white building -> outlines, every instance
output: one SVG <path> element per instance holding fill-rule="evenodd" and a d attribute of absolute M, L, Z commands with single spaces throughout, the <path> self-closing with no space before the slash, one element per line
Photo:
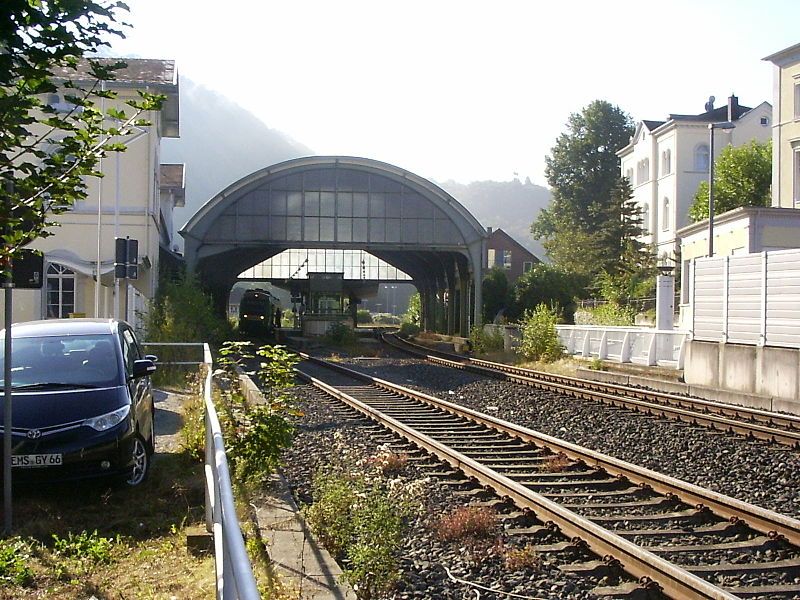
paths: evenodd
<path fill-rule="evenodd" d="M 104 173 L 104 178 L 88 177 L 86 181 L 88 196 L 66 212 L 50 219 L 59 225 L 51 229 L 52 236 L 35 240 L 30 246 L 44 253 L 44 287 L 40 290 L 14 290 L 13 321 L 76 316 L 125 318 L 135 322 L 135 310 L 145 308 L 145 301 L 153 297 L 157 287 L 159 266 L 162 256 L 170 259 L 175 246 L 173 238 L 172 209 L 183 204 L 183 165 L 160 165 L 161 138 L 179 136 L 179 90 L 174 60 L 124 59 L 128 66 L 115 72 L 116 79 L 103 84 L 105 88 L 117 92 L 116 100 L 103 100 L 105 110 L 113 106 L 130 114 L 132 109 L 123 103 L 129 99 L 138 99 L 138 89 L 163 94 L 168 98 L 160 111 L 150 111 L 140 116 L 151 124 L 137 129 L 123 140 L 128 146 L 125 152 L 108 154 L 97 167 Z M 115 237 L 128 237 L 138 240 L 138 279 L 129 281 L 127 286 L 114 279 Z M 64 76 L 85 85 L 92 85 L 85 64 L 77 72 L 65 71 Z M 67 105 L 60 94 L 53 94 L 45 100 L 53 106 Z"/>
<path fill-rule="evenodd" d="M 630 180 L 635 200 L 642 207 L 643 225 L 646 230 L 643 241 L 656 246 L 658 256 L 674 259 L 678 253 L 677 230 L 689 224 L 688 213 L 699 184 L 708 179 L 709 159 L 709 123 L 730 121 L 736 126 L 733 130 L 715 130 L 715 160 L 726 145 L 740 146 L 754 140 L 765 142 L 772 136 L 772 106 L 766 101 L 753 108 L 740 105 L 736 96 L 731 95 L 724 106 L 713 108 L 713 97 L 706 103 L 705 112 L 695 115 L 671 114 L 666 121 L 643 120 L 638 123 L 629 144 L 617 152 L 621 162 L 621 174 Z"/>

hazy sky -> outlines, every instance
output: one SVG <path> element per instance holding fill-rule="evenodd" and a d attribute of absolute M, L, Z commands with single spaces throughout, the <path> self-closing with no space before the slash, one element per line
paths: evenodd
<path fill-rule="evenodd" d="M 635 119 L 664 119 L 670 113 L 700 113 L 709 95 L 715 95 L 719 106 L 733 91 L 745 106 L 772 99 L 772 66 L 761 58 L 800 41 L 800 0 L 535 1 L 405 1 L 217 0 L 129 0 L 131 29 L 126 40 L 114 42 L 114 54 L 175 59 L 181 74 L 222 93 L 260 117 L 268 126 L 282 131 L 320 154 L 356 155 L 385 161 L 438 181 L 509 180 L 516 173 L 544 185 L 544 160 L 570 115 L 596 98 L 619 105 Z"/>

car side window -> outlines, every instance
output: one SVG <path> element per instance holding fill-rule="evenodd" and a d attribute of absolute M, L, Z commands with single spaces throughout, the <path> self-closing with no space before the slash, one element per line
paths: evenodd
<path fill-rule="evenodd" d="M 126 371 L 128 377 L 133 376 L 133 363 L 141 358 L 137 345 L 130 330 L 126 329 L 122 329 L 123 353 Z"/>

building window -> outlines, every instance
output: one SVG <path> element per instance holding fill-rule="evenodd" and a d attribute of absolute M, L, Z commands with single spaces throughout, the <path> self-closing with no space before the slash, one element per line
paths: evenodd
<path fill-rule="evenodd" d="M 646 158 L 638 162 L 637 167 L 637 184 L 641 184 L 649 181 L 649 159 Z"/>
<path fill-rule="evenodd" d="M 661 175 L 663 176 L 671 174 L 671 151 L 672 150 L 668 149 L 662 152 L 662 171 Z"/>
<path fill-rule="evenodd" d="M 700 144 L 695 148 L 694 157 L 694 170 L 696 171 L 707 172 L 709 168 L 709 147 L 705 144 Z"/>
<path fill-rule="evenodd" d="M 75 275 L 73 271 L 59 264 L 50 264 L 47 269 L 46 302 L 46 318 L 68 318 L 69 314 L 75 312 Z"/>
<path fill-rule="evenodd" d="M 642 213 L 641 211 L 642 221 L 642 227 L 644 235 L 650 235 L 650 224 L 649 207 L 647 203 L 644 203 L 642 207 Z"/>
<path fill-rule="evenodd" d="M 526 273 L 531 271 L 533 266 L 533 262 L 531 261 L 527 261 L 523 262 L 523 273 Z"/>
<path fill-rule="evenodd" d="M 512 251 L 510 250 L 503 250 L 503 267 L 506 269 L 511 269 L 512 263 Z"/>
<path fill-rule="evenodd" d="M 488 267 L 491 268 L 495 266 L 496 262 L 496 250 L 491 248 L 489 249 L 488 250 Z"/>
<path fill-rule="evenodd" d="M 670 229 L 670 204 L 669 200 L 666 196 L 664 199 L 663 197 L 662 222 L 662 230 L 666 231 Z"/>
<path fill-rule="evenodd" d="M 794 181 L 793 200 L 793 204 L 794 208 L 800 208 L 800 150 L 795 150 L 793 155 L 794 157 Z"/>
<path fill-rule="evenodd" d="M 800 84 L 795 84 L 794 91 L 794 119 L 800 119 Z"/>
<path fill-rule="evenodd" d="M 634 181 L 634 172 L 632 168 L 630 168 L 626 170 L 626 175 L 625 175 L 629 183 L 629 184 L 633 185 Z"/>

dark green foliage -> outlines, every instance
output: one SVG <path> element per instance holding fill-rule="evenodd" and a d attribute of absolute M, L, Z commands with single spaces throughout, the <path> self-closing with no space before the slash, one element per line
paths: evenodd
<path fill-rule="evenodd" d="M 398 335 L 405 338 L 412 337 L 416 335 L 420 332 L 420 328 L 417 324 L 405 321 L 401 324 Z"/>
<path fill-rule="evenodd" d="M 715 163 L 714 197 L 715 201 L 715 216 L 739 207 L 748 206 L 771 206 L 772 156 L 772 141 L 761 143 L 754 140 L 740 147 L 726 146 Z M 695 222 L 708 218 L 708 184 L 706 180 L 699 185 L 689 212 L 690 218 Z"/>
<path fill-rule="evenodd" d="M 632 198 L 632 191 L 626 178 L 620 178 L 613 191 L 612 201 L 607 210 L 606 227 L 595 236 L 598 255 L 602 256 L 600 269 L 594 281 L 594 287 L 599 290 L 603 298 L 616 303 L 625 303 L 634 298 L 653 297 L 655 290 L 655 251 L 639 239 L 644 232 L 641 209 Z"/>
<path fill-rule="evenodd" d="M 160 108 L 164 97 L 142 92 L 139 99 L 126 102 L 132 113 L 110 107 L 104 115 L 94 104 L 98 98 L 115 98 L 115 93 L 101 89 L 100 80 L 114 80 L 114 72 L 125 64 L 89 59 L 88 79 L 93 81 L 83 87 L 71 80 L 76 78 L 79 59 L 108 45 L 110 38 L 122 35 L 117 13 L 128 9 L 121 1 L 49 0 L 45 2 L 7 0 L 0 4 L 0 160 L 0 194 L 10 197 L 10 203 L 0 202 L 0 222 L 11 226 L 0 231 L 0 263 L 4 264 L 32 240 L 49 235 L 50 216 L 68 210 L 74 202 L 86 197 L 86 176 L 101 176 L 95 169 L 104 153 L 125 150 L 125 137 L 134 126 L 148 125 L 138 118 L 143 112 Z M 75 109 L 59 112 L 45 102 L 47 95 L 58 93 Z M 58 87 L 55 77 L 65 78 Z M 7 191 L 7 184 L 12 184 L 13 190 Z"/>
<path fill-rule="evenodd" d="M 613 218 L 609 208 L 613 205 L 613 191 L 619 179 L 619 164 L 616 151 L 628 144 L 633 128 L 630 117 L 619 108 L 605 101 L 597 100 L 588 105 L 581 113 L 573 113 L 569 119 L 566 132 L 560 135 L 546 160 L 546 176 L 552 190 L 552 199 L 549 207 L 541 211 L 531 228 L 535 237 L 542 240 L 548 254 L 555 264 L 572 272 L 593 277 L 614 250 L 607 248 L 595 235 L 605 229 Z"/>
<path fill-rule="evenodd" d="M 494 267 L 489 269 L 484 278 L 482 285 L 483 311 L 483 323 L 492 323 L 498 313 L 502 309 L 507 309 L 510 303 L 510 289 L 507 276 L 505 270 L 499 267 Z"/>
<path fill-rule="evenodd" d="M 325 343 L 338 346 L 351 346 L 355 344 L 357 340 L 356 332 L 344 322 L 337 322 L 330 324 L 323 338 Z"/>
<path fill-rule="evenodd" d="M 373 322 L 373 317 L 369 310 L 365 309 L 358 309 L 356 317 L 358 324 L 368 324 Z"/>
<path fill-rule="evenodd" d="M 147 333 L 146 338 L 148 342 L 207 342 L 213 344 L 219 344 L 232 336 L 231 326 L 226 318 L 218 316 L 214 310 L 211 297 L 202 289 L 194 276 L 184 275 L 175 280 L 162 280 L 157 295 L 146 317 L 145 329 Z"/>
<path fill-rule="evenodd" d="M 502 334 L 493 332 L 487 333 L 482 326 L 474 326 L 470 332 L 469 339 L 472 349 L 474 353 L 483 354 L 489 352 L 502 351 L 504 348 L 504 340 Z"/>
<path fill-rule="evenodd" d="M 560 306 L 563 311 L 564 317 L 567 322 L 572 322 L 575 309 L 574 298 L 582 296 L 586 283 L 586 278 L 566 271 L 558 267 L 543 263 L 534 265 L 531 271 L 522 275 L 516 282 L 512 292 L 514 302 L 512 306 L 511 317 L 515 319 L 520 318 L 526 310 L 532 309 L 540 304 Z"/>

